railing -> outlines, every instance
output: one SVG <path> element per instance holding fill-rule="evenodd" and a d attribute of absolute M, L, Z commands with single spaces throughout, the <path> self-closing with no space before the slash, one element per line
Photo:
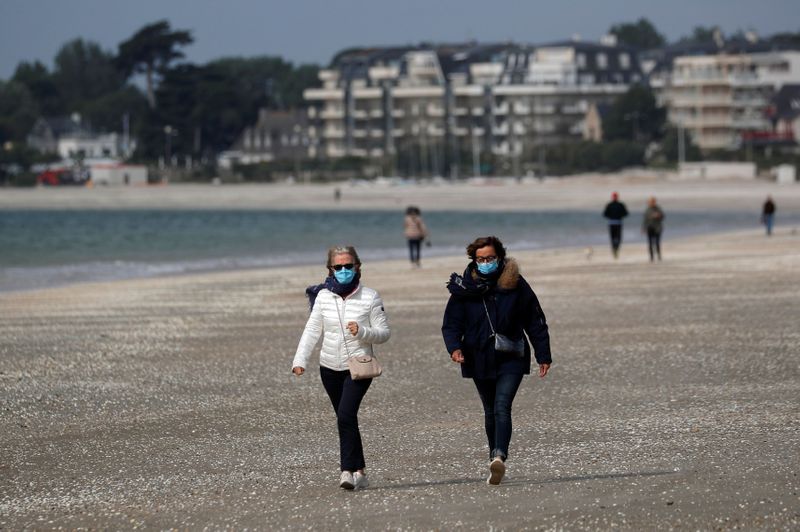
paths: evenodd
<path fill-rule="evenodd" d="M 325 119 L 337 119 L 344 118 L 344 109 L 323 109 L 319 114 L 320 118 Z"/>

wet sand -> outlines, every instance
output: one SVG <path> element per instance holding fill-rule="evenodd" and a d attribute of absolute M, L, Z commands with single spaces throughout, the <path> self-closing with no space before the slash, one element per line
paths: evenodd
<path fill-rule="evenodd" d="M 800 363 L 800 236 L 780 227 L 770 240 L 758 231 L 664 241 L 664 262 L 650 265 L 641 246 L 625 246 L 617 263 L 601 248 L 588 261 L 582 249 L 514 253 L 539 296 L 551 325 L 554 365 L 547 379 L 526 378 L 514 406 L 515 430 L 506 480 L 499 488 L 485 485 L 486 455 L 480 403 L 471 383 L 461 378 L 444 350 L 439 330 L 449 272 L 464 268 L 464 257 L 432 258 L 417 272 L 401 261 L 365 264 L 364 282 L 382 292 L 393 330 L 392 340 L 377 350 L 387 371 L 368 392 L 360 415 L 372 487 L 360 493 L 338 489 L 338 451 L 334 417 L 316 371 L 295 379 L 288 368 L 308 312 L 302 289 L 322 276 L 321 268 L 301 267 L 78 285 L 33 292 L 0 294 L 0 528 L 133 528 L 380 529 L 795 529 L 800 527 Z"/>

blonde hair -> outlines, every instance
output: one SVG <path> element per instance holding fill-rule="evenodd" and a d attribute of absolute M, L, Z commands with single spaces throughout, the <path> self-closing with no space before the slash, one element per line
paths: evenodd
<path fill-rule="evenodd" d="M 355 264 L 360 267 L 361 262 L 357 252 L 354 246 L 334 246 L 329 248 L 327 256 L 327 263 L 326 265 L 329 271 L 332 270 L 333 262 L 333 258 L 338 255 L 348 254 L 352 256 Z"/>

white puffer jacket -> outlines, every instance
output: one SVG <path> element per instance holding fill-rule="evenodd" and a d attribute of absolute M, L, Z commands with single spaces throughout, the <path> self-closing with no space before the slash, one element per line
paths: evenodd
<path fill-rule="evenodd" d="M 377 291 L 360 285 L 355 291 L 344 299 L 327 289 L 322 289 L 318 294 L 293 359 L 292 367 L 307 368 L 310 356 L 320 337 L 324 333 L 323 343 L 320 352 L 320 365 L 336 371 L 348 370 L 347 357 L 373 353 L 372 345 L 386 342 L 390 336 L 390 330 L 381 298 Z M 350 334 L 346 324 L 353 320 L 359 325 L 356 337 Z M 343 341 L 343 328 L 347 340 L 346 347 Z"/>

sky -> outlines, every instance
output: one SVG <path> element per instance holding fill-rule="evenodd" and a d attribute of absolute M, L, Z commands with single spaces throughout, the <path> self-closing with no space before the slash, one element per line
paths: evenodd
<path fill-rule="evenodd" d="M 63 43 L 78 37 L 96 42 L 109 51 L 116 51 L 118 45 L 144 25 L 166 18 L 174 29 L 189 29 L 196 41 L 184 50 L 189 61 L 200 64 L 219 57 L 277 55 L 293 62 L 327 64 L 338 50 L 353 46 L 396 45 L 473 40 L 486 42 L 509 41 L 534 44 L 563 40 L 578 34 L 583 40 L 598 40 L 613 24 L 647 18 L 671 41 L 690 33 L 693 27 L 718 25 L 725 31 L 754 30 L 762 36 L 784 31 L 800 32 L 800 0 L 393 0 L 65 0 L 0 0 L 0 79 L 10 78 L 19 62 L 39 60 L 51 69 L 54 56 Z"/>

